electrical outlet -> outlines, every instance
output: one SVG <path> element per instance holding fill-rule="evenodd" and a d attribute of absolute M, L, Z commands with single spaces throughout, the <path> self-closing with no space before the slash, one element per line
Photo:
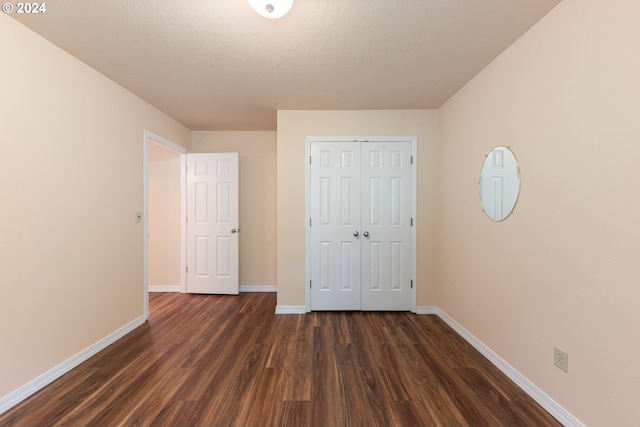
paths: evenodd
<path fill-rule="evenodd" d="M 560 369 L 565 372 L 568 372 L 568 353 L 564 352 L 556 347 L 555 349 L 554 347 L 554 365 Z"/>

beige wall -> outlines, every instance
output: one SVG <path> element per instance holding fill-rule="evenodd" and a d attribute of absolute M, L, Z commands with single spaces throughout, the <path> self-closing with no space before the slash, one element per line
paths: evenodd
<path fill-rule="evenodd" d="M 143 151 L 144 128 L 186 146 L 190 144 L 189 130 L 7 16 L 0 13 L 0 145 L 3 151 L 0 160 L 0 399 L 143 315 L 143 226 L 136 222 L 135 214 L 143 210 Z"/>
<path fill-rule="evenodd" d="M 633 426 L 640 420 L 640 407 L 637 402 L 640 379 L 640 225 L 640 27 L 640 1 L 565 0 L 445 104 L 439 112 L 439 176 L 436 304 L 578 419 L 591 426 Z M 478 174 L 485 154 L 498 144 L 510 145 L 521 163 L 522 192 L 514 214 L 503 223 L 493 223 L 482 214 L 477 191 Z M 554 345 L 569 353 L 569 373 L 565 374 L 552 364 Z"/>
<path fill-rule="evenodd" d="M 181 187 L 181 154 L 162 145 L 151 142 L 148 146 L 148 228 L 149 232 L 148 249 L 148 286 L 158 291 L 168 287 L 177 288 L 181 281 Z"/>
<path fill-rule="evenodd" d="M 239 152 L 240 238 L 240 286 L 276 286 L 276 131 L 193 131 L 192 136 L 192 152 Z"/>
<path fill-rule="evenodd" d="M 277 155 L 278 159 L 277 180 L 278 184 L 277 201 L 277 238 L 278 306 L 305 306 L 305 227 L 306 223 L 305 212 L 305 136 L 418 136 L 418 201 L 417 212 L 418 241 L 417 306 L 432 304 L 432 290 L 434 274 L 435 238 L 436 160 L 437 111 L 432 110 L 322 111 L 300 111 L 280 110 L 278 116 Z"/>

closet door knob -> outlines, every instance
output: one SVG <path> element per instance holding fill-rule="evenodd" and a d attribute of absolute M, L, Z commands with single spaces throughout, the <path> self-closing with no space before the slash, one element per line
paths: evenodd
<path fill-rule="evenodd" d="M 359 236 L 359 232 L 357 230 L 353 232 L 353 236 L 357 237 Z"/>
<path fill-rule="evenodd" d="M 369 235 L 368 231 L 365 231 L 363 234 L 364 237 L 369 237 Z"/>
<path fill-rule="evenodd" d="M 235 228 L 234 227 L 231 231 L 232 234 L 239 232 L 237 231 L 240 231 Z"/>

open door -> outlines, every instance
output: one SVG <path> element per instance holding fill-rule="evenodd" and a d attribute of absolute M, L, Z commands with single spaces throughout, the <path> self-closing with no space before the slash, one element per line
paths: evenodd
<path fill-rule="evenodd" d="M 187 258 L 186 290 L 189 293 L 220 294 L 239 294 L 239 226 L 238 213 L 239 209 L 238 184 L 238 153 L 200 153 L 187 155 Z"/>

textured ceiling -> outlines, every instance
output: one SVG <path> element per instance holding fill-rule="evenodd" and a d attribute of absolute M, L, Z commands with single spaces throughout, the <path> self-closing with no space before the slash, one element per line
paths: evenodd
<path fill-rule="evenodd" d="M 139 96 L 193 130 L 275 130 L 277 109 L 396 109 L 437 108 L 557 4 L 557 0 L 296 0 L 290 13 L 281 19 L 271 20 L 259 16 L 245 0 L 57 0 L 46 3 L 46 14 L 12 16 L 60 47 Z"/>

